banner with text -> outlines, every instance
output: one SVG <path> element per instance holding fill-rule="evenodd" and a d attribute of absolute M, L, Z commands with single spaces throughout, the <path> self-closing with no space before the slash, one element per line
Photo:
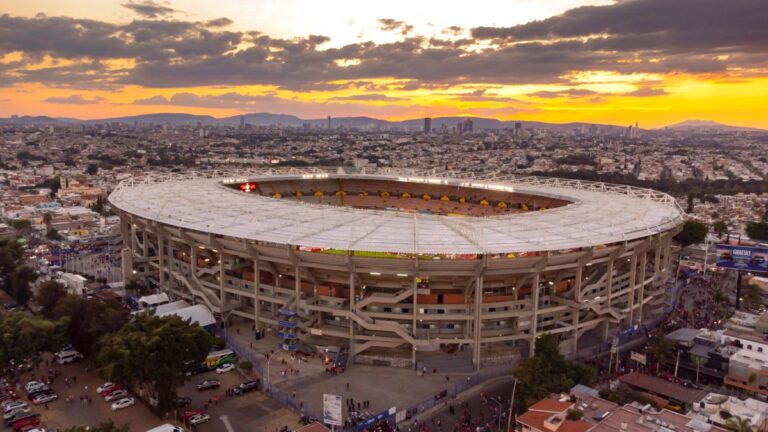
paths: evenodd
<path fill-rule="evenodd" d="M 330 425 L 339 426 L 343 426 L 342 415 L 342 397 L 338 395 L 324 394 L 323 397 L 323 422 Z"/>
<path fill-rule="evenodd" d="M 717 245 L 716 263 L 717 267 L 744 271 L 757 272 L 768 272 L 768 249 L 748 246 Z"/>

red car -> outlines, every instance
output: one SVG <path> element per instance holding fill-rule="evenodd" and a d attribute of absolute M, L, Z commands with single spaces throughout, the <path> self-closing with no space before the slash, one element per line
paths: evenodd
<path fill-rule="evenodd" d="M 120 385 L 116 384 L 114 384 L 101 392 L 100 393 L 101 397 L 105 397 L 111 393 L 118 390 L 124 389 L 124 387 Z"/>
<path fill-rule="evenodd" d="M 36 426 L 40 424 L 40 418 L 35 416 L 36 417 L 31 417 L 19 420 L 13 424 L 14 430 L 18 432 L 24 428 L 28 426 Z"/>
<path fill-rule="evenodd" d="M 204 414 L 204 411 L 197 409 L 191 409 L 186 411 L 185 411 L 183 415 L 183 419 L 185 422 L 190 418 L 195 415 L 200 415 Z"/>

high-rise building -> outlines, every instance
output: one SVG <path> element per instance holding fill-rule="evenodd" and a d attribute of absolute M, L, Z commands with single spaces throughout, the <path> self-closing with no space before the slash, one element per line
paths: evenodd
<path fill-rule="evenodd" d="M 521 122 L 515 122 L 514 129 L 514 135 L 517 136 L 521 135 L 522 133 L 522 127 Z"/>
<path fill-rule="evenodd" d="M 432 119 L 427 117 L 428 118 L 424 118 L 423 132 L 426 134 L 427 134 L 431 133 L 432 129 Z"/>
<path fill-rule="evenodd" d="M 328 115 L 327 120 L 327 129 L 331 130 L 331 117 L 332 116 Z"/>
<path fill-rule="evenodd" d="M 463 132 L 473 132 L 473 120 L 469 119 L 465 119 L 463 122 L 463 129 L 462 127 Z"/>
<path fill-rule="evenodd" d="M 245 125 L 245 121 L 244 116 L 241 116 L 240 119 L 240 128 L 243 129 Z"/>

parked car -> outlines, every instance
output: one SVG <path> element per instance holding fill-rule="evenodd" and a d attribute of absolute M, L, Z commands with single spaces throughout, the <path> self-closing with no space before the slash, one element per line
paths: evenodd
<path fill-rule="evenodd" d="M 115 391 L 120 390 L 124 390 L 124 387 L 121 386 L 116 384 L 113 384 L 113 385 L 99 392 L 99 394 L 103 397 L 105 397 Z"/>
<path fill-rule="evenodd" d="M 8 427 L 12 426 L 14 423 L 20 420 L 33 417 L 39 417 L 38 413 L 33 412 L 29 412 L 19 413 L 12 417 L 7 419 L 5 419 L 5 425 Z"/>
<path fill-rule="evenodd" d="M 127 396 L 128 394 L 127 390 L 123 389 L 119 389 L 119 390 L 114 391 L 105 396 L 105 401 L 110 402 L 115 401 L 122 398 Z"/>
<path fill-rule="evenodd" d="M 236 387 L 233 390 L 236 395 L 239 395 L 255 391 L 258 391 L 260 383 L 259 380 L 251 380 L 253 381 L 248 381 L 240 384 Z"/>
<path fill-rule="evenodd" d="M 184 412 L 182 417 L 185 422 L 190 418 L 196 415 L 200 415 L 205 414 L 205 412 L 201 410 L 197 409 L 191 409 Z"/>
<path fill-rule="evenodd" d="M 19 398 L 15 393 L 9 392 L 8 393 L 4 393 L 0 394 L 0 402 L 3 402 L 13 400 L 18 400 Z"/>
<path fill-rule="evenodd" d="M 37 390 L 28 394 L 28 400 L 31 401 L 36 397 L 39 395 L 47 393 L 52 393 L 52 390 L 46 386 L 46 388 L 45 389 Z"/>
<path fill-rule="evenodd" d="M 188 423 L 195 425 L 203 423 L 209 421 L 211 418 L 209 414 L 196 414 L 188 419 Z"/>
<path fill-rule="evenodd" d="M 50 402 L 55 401 L 58 397 L 57 393 L 51 392 L 47 392 L 39 394 L 32 399 L 32 403 L 36 405 L 49 403 Z"/>
<path fill-rule="evenodd" d="M 216 370 L 216 373 L 219 374 L 225 373 L 231 371 L 235 369 L 235 365 L 231 363 L 230 363 L 219 366 Z"/>
<path fill-rule="evenodd" d="M 18 420 L 14 422 L 13 427 L 16 432 L 20 431 L 28 426 L 36 426 L 40 424 L 39 416 L 32 416 L 34 417 L 29 417 Z"/>
<path fill-rule="evenodd" d="M 205 380 L 196 385 L 199 392 L 200 391 L 211 389 L 219 388 L 221 384 L 219 380 L 213 380 Z"/>
<path fill-rule="evenodd" d="M 8 403 L 4 403 L 3 406 L 3 411 L 6 413 L 18 408 L 23 408 L 28 407 L 28 403 L 18 400 L 13 400 L 15 401 L 11 401 Z"/>
<path fill-rule="evenodd" d="M 39 381 L 33 381 L 35 380 L 31 381 L 30 381 L 25 384 L 25 390 L 28 394 L 29 393 L 36 391 L 47 389 L 48 387 L 46 384 Z"/>
<path fill-rule="evenodd" d="M 100 395 L 105 391 L 110 389 L 116 385 L 110 382 L 106 382 L 96 388 L 96 393 Z"/>
<path fill-rule="evenodd" d="M 174 405 L 179 408 L 184 408 L 190 406 L 192 399 L 188 397 L 176 397 L 173 401 Z"/>
<path fill-rule="evenodd" d="M 111 409 L 114 411 L 125 408 L 129 407 L 135 404 L 135 399 L 132 397 L 125 397 L 118 400 L 112 404 Z"/>
<path fill-rule="evenodd" d="M 28 407 L 24 407 L 22 408 L 18 408 L 4 414 L 4 420 L 7 420 L 11 418 L 20 414 L 33 412 Z"/>

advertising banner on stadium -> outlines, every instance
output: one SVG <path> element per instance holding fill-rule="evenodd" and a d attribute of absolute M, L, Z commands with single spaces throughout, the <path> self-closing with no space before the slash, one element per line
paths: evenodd
<path fill-rule="evenodd" d="M 748 246 L 717 245 L 716 263 L 717 267 L 744 271 L 757 272 L 768 272 L 768 249 Z"/>
<path fill-rule="evenodd" d="M 342 416 L 342 399 L 340 395 L 323 394 L 323 422 L 330 425 L 339 426 L 343 425 Z"/>

